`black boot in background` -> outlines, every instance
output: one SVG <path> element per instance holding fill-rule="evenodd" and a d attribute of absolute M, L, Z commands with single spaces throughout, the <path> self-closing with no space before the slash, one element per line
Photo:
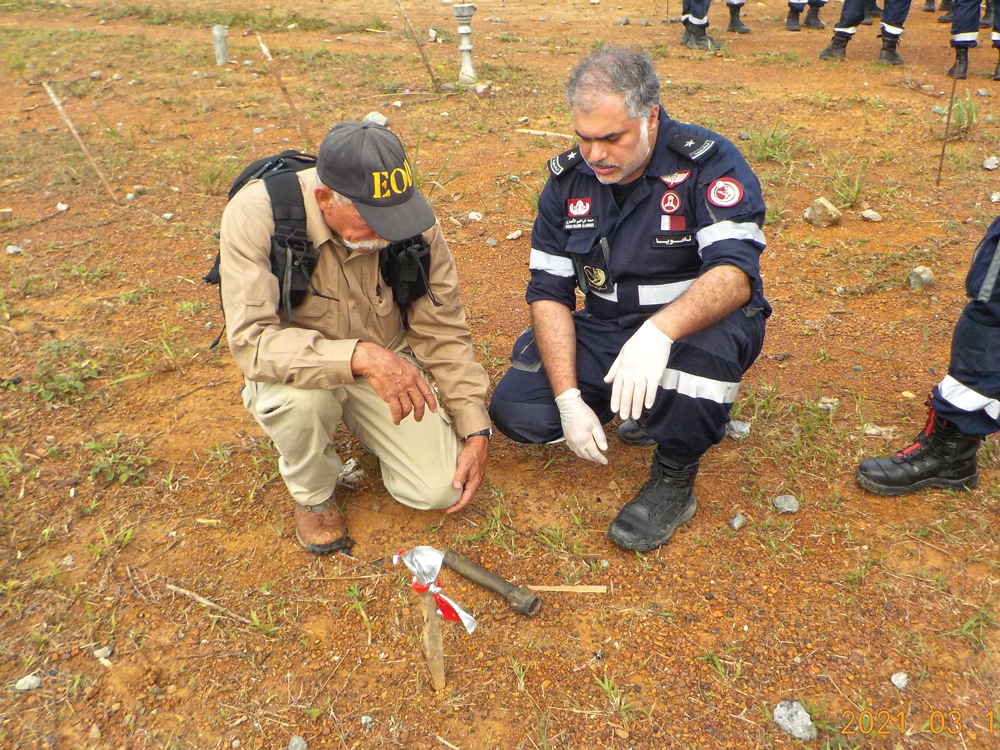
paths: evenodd
<path fill-rule="evenodd" d="M 877 58 L 877 62 L 896 66 L 900 66 L 904 64 L 904 59 L 897 53 L 896 48 L 898 43 L 898 39 L 891 39 L 883 37 L 882 47 Z"/>
<path fill-rule="evenodd" d="M 729 6 L 730 21 L 726 31 L 734 32 L 740 34 L 747 34 L 751 33 L 751 29 L 744 24 L 740 17 L 742 6 Z"/>
<path fill-rule="evenodd" d="M 955 62 L 948 71 L 947 75 L 952 78 L 965 80 L 967 78 L 968 64 L 968 47 L 955 47 L 956 58 Z"/>
<path fill-rule="evenodd" d="M 801 31 L 800 16 L 801 11 L 797 10 L 790 7 L 786 18 L 785 27 L 787 31 L 796 32 Z"/>
<path fill-rule="evenodd" d="M 979 23 L 980 28 L 992 28 L 994 21 L 994 8 L 995 4 L 994 0 L 986 0 L 986 9 Z"/>
<path fill-rule="evenodd" d="M 889 457 L 869 459 L 861 463 L 856 471 L 856 481 L 864 488 L 876 494 L 892 496 L 907 494 L 923 488 L 933 487 L 958 491 L 976 486 L 978 479 L 977 452 L 982 438 L 962 434 L 952 423 L 939 417 L 931 406 L 927 424 L 911 445 Z"/>
<path fill-rule="evenodd" d="M 846 37 L 835 33 L 829 46 L 819 52 L 819 59 L 832 60 L 846 60 L 846 48 L 850 40 L 850 36 Z"/>
<path fill-rule="evenodd" d="M 802 25 L 806 27 L 820 30 L 825 29 L 826 24 L 819 19 L 819 6 L 809 5 L 807 11 L 805 19 L 802 21 Z"/>

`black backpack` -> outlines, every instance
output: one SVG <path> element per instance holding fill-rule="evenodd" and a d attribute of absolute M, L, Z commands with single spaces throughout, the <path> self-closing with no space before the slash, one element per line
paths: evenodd
<path fill-rule="evenodd" d="M 275 228 L 271 241 L 270 258 L 272 272 L 278 279 L 280 288 L 279 309 L 285 309 L 289 322 L 293 321 L 293 309 L 304 301 L 319 255 L 308 238 L 306 226 L 306 214 L 300 186 L 296 173 L 316 165 L 316 156 L 292 150 L 286 150 L 277 155 L 256 160 L 245 168 L 236 178 L 228 193 L 229 201 L 252 179 L 263 179 L 271 203 Z M 395 301 L 402 309 L 405 323 L 407 305 L 428 293 L 434 305 L 441 306 L 430 290 L 430 246 L 420 235 L 388 245 L 380 251 L 380 273 L 393 292 Z M 210 270 L 203 278 L 205 282 L 220 285 L 221 296 L 220 252 Z M 214 348 L 221 339 L 221 333 L 209 348 Z"/>

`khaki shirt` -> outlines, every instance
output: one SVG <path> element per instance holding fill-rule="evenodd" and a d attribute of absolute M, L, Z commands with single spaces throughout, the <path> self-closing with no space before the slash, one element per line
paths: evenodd
<path fill-rule="evenodd" d="M 410 304 L 406 329 L 390 288 L 380 278 L 377 252 L 363 253 L 348 250 L 327 225 L 313 194 L 318 182 L 314 168 L 298 172 L 306 210 L 308 235 L 320 256 L 310 281 L 321 297 L 308 292 L 303 304 L 293 309 L 293 324 L 279 311 L 279 282 L 271 271 L 269 253 L 274 224 L 270 202 L 263 181 L 252 181 L 233 198 L 223 213 L 221 233 L 221 290 L 230 348 L 240 370 L 250 381 L 286 383 L 301 388 L 333 388 L 354 382 L 350 361 L 357 341 L 369 342 L 393 350 L 405 343 L 436 382 L 441 400 L 452 415 L 457 435 L 464 436 L 491 426 L 484 402 L 489 378 L 474 358 L 469 330 L 460 299 L 456 267 L 438 223 L 422 235 L 431 245 L 430 286 L 441 307 L 434 306 L 428 294 Z"/>

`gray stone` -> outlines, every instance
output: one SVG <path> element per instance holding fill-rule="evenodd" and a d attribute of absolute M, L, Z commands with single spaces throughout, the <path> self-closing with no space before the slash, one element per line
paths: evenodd
<path fill-rule="evenodd" d="M 918 289 L 935 284 L 936 281 L 932 270 L 924 266 L 918 266 L 909 272 L 907 279 L 907 285 L 911 288 Z"/>
<path fill-rule="evenodd" d="M 127 201 L 131 201 L 135 199 L 135 197 L 134 193 L 127 193 L 125 197 Z"/>
<path fill-rule="evenodd" d="M 737 531 L 744 527 L 747 523 L 747 519 L 743 515 L 741 512 L 737 512 L 733 517 L 728 523 L 733 531 Z"/>
<path fill-rule="evenodd" d="M 91 740 L 99 740 L 102 736 L 100 728 L 97 724 L 93 724 L 90 729 L 88 737 Z"/>
<path fill-rule="evenodd" d="M 838 224 L 842 217 L 842 213 L 828 200 L 822 197 L 815 200 L 810 207 L 804 210 L 803 215 L 804 219 L 809 223 L 820 228 L 824 228 Z"/>
<path fill-rule="evenodd" d="M 622 27 L 630 25 L 630 21 L 627 16 L 623 16 L 616 21 L 616 25 Z"/>
<path fill-rule="evenodd" d="M 366 732 L 371 730 L 374 726 L 374 719 L 370 716 L 365 715 L 360 718 L 361 725 L 362 725 Z"/>
<path fill-rule="evenodd" d="M 982 96 L 983 97 L 989 96 L 989 91 L 986 89 L 978 89 L 977 91 L 978 95 Z"/>
<path fill-rule="evenodd" d="M 650 20 L 646 18 L 642 18 L 641 20 L 640 18 L 639 25 L 642 27 L 646 27 L 650 26 Z"/>
<path fill-rule="evenodd" d="M 122 79 L 122 75 L 117 73 L 112 76 L 112 80 L 115 81 L 121 81 Z"/>
<path fill-rule="evenodd" d="M 17 255 L 23 254 L 24 251 L 21 247 L 13 245 L 8 245 L 6 248 L 6 253 L 8 256 Z"/>
<path fill-rule="evenodd" d="M 817 731 L 809 715 L 798 701 L 785 700 L 780 702 L 773 711 L 773 717 L 776 724 L 784 731 L 797 739 L 804 741 L 810 741 L 816 739 Z"/>
<path fill-rule="evenodd" d="M 1000 202 L 1000 191 L 996 192 L 994 192 L 990 194 L 989 198 L 992 203 L 996 203 Z"/>
<path fill-rule="evenodd" d="M 750 139 L 751 135 L 746 131 L 739 131 L 738 136 L 739 139 L 745 141 Z"/>
<path fill-rule="evenodd" d="M 103 73 L 98 70 L 94 70 L 89 75 L 90 79 L 95 81 L 103 79 Z"/>
<path fill-rule="evenodd" d="M 307 750 L 307 744 L 304 738 L 298 735 L 295 735 L 291 737 L 288 747 L 288 750 Z"/>
<path fill-rule="evenodd" d="M 517 229 L 506 236 L 506 240 L 517 240 L 523 236 L 523 230 Z"/>
<path fill-rule="evenodd" d="M 473 221 L 480 221 L 484 218 L 482 213 L 473 211 L 468 214 L 468 218 Z"/>
<path fill-rule="evenodd" d="M 851 368 L 855 372 L 862 372 L 864 368 L 862 367 L 864 366 L 856 365 Z"/>
<path fill-rule="evenodd" d="M 15 690 L 20 691 L 27 691 L 34 690 L 40 687 L 41 683 L 41 679 L 37 674 L 32 674 L 21 678 L 15 685 Z"/>
<path fill-rule="evenodd" d="M 938 105 L 937 107 L 932 108 L 931 113 L 941 115 L 943 116 L 947 115 L 947 109 Z"/>
<path fill-rule="evenodd" d="M 168 222 L 172 220 L 175 216 L 171 213 L 165 213 L 160 216 L 163 220 Z"/>
<path fill-rule="evenodd" d="M 866 209 L 860 213 L 861 218 L 866 221 L 873 222 L 882 222 L 882 216 L 874 210 L 870 209 Z"/>
<path fill-rule="evenodd" d="M 782 513 L 796 513 L 799 509 L 799 504 L 796 498 L 791 495 L 782 495 L 772 499 L 772 505 L 777 512 Z"/>
<path fill-rule="evenodd" d="M 147 194 L 147 189 L 144 185 L 138 184 L 133 187 L 133 191 L 135 195 L 139 196 Z"/>
<path fill-rule="evenodd" d="M 995 156 L 990 156 L 985 159 L 983 163 L 983 167 L 988 170 L 993 170 L 997 169 L 1000 164 L 1000 159 Z"/>
<path fill-rule="evenodd" d="M 498 243 L 496 239 L 491 237 L 486 240 L 486 244 L 491 247 L 496 247 Z"/>
<path fill-rule="evenodd" d="M 261 134 L 265 132 L 265 129 L 262 127 L 255 127 L 252 132 L 255 134 Z"/>
<path fill-rule="evenodd" d="M 902 690 L 906 689 L 908 685 L 908 675 L 904 672 L 898 672 L 891 675 L 890 679 L 892 683 L 897 689 Z"/>
<path fill-rule="evenodd" d="M 376 111 L 370 111 L 363 119 L 363 121 L 368 121 L 384 127 L 388 124 L 388 118 L 382 114 Z"/>
<path fill-rule="evenodd" d="M 742 440 L 750 436 L 751 426 L 750 422 L 732 420 L 726 424 L 726 436 L 734 440 Z"/>
<path fill-rule="evenodd" d="M 112 654 L 114 650 L 113 646 L 108 645 L 94 651 L 93 654 L 95 658 L 100 659 L 105 659 L 109 658 Z"/>

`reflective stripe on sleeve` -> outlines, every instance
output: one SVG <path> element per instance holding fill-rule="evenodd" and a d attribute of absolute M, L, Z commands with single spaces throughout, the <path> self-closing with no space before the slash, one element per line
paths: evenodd
<path fill-rule="evenodd" d="M 673 301 L 683 294 L 693 283 L 693 280 L 653 285 L 638 285 L 638 301 L 640 305 L 664 305 Z"/>
<path fill-rule="evenodd" d="M 948 374 L 938 386 L 941 397 L 957 408 L 970 413 L 982 410 L 995 420 L 1000 419 L 1000 401 L 989 398 L 967 387 Z"/>
<path fill-rule="evenodd" d="M 738 240 L 754 242 L 762 248 L 766 247 L 766 240 L 761 229 L 754 222 L 742 222 L 722 221 L 707 226 L 700 230 L 696 234 L 699 250 L 721 240 Z"/>
<path fill-rule="evenodd" d="M 887 32 L 896 36 L 901 36 L 904 32 L 904 28 L 889 25 L 884 22 L 880 24 L 883 32 Z"/>
<path fill-rule="evenodd" d="M 857 26 L 852 27 L 835 27 L 834 32 L 848 35 L 853 36 L 857 30 Z"/>
<path fill-rule="evenodd" d="M 530 252 L 529 261 L 529 269 L 533 271 L 540 271 L 561 277 L 574 277 L 575 273 L 572 261 L 570 258 L 554 255 L 532 248 Z"/>
<path fill-rule="evenodd" d="M 740 383 L 720 381 L 667 368 L 664 372 L 660 385 L 665 390 L 671 390 L 692 398 L 708 400 L 721 404 L 733 404 L 738 394 Z"/>

